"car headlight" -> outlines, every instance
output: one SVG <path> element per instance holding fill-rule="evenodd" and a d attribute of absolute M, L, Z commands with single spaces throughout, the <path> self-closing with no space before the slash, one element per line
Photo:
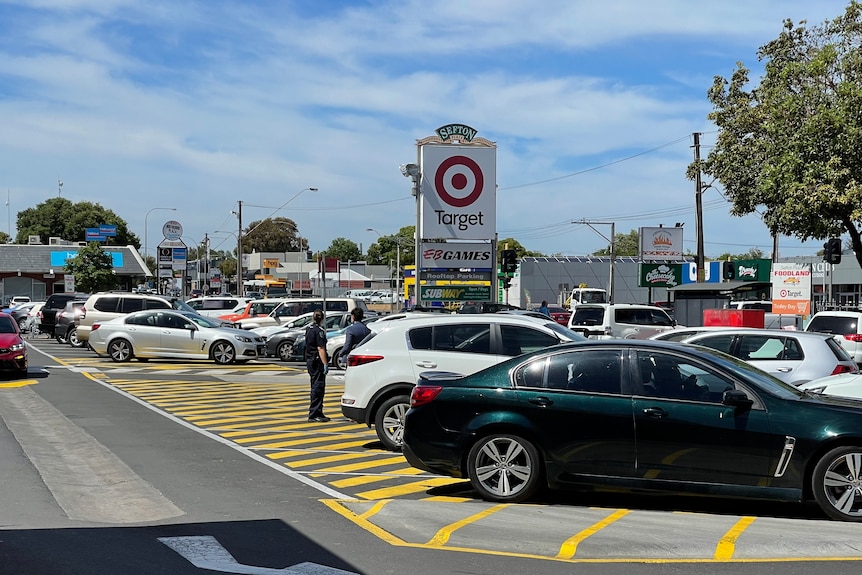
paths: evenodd
<path fill-rule="evenodd" d="M 13 344 L 10 348 L 11 351 L 20 351 L 24 349 L 26 345 L 22 342 L 19 343 Z"/>
<path fill-rule="evenodd" d="M 246 343 L 250 343 L 254 340 L 253 339 L 249 337 L 241 335 L 234 335 L 235 339 L 242 342 Z"/>

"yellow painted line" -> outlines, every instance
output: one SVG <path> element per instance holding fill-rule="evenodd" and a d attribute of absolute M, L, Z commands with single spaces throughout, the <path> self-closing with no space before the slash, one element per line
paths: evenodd
<path fill-rule="evenodd" d="M 319 473 L 346 473 L 355 471 L 372 469 L 378 467 L 397 464 L 404 464 L 404 456 L 398 456 L 375 460 L 372 462 L 366 462 L 349 464 L 316 470 Z"/>
<path fill-rule="evenodd" d="M 285 462 L 283 463 L 292 468 L 306 467 L 361 458 L 369 458 L 377 455 L 373 453 L 347 452 L 308 459 Z M 286 454 L 271 454 L 267 456 L 271 459 L 281 459 L 291 456 L 306 456 L 310 454 L 306 451 L 293 451 Z"/>
<path fill-rule="evenodd" d="M 308 431 L 311 425 L 321 425 L 319 424 L 304 424 L 296 426 L 301 428 L 298 430 L 304 434 L 300 435 L 294 435 L 297 439 L 286 441 L 281 441 L 257 445 L 253 446 L 257 449 L 279 449 L 301 445 L 318 443 L 327 441 L 331 441 L 333 437 L 343 437 L 342 433 L 335 433 L 332 435 L 315 437 L 308 435 Z M 359 445 L 363 445 L 369 443 L 368 437 L 357 440 Z M 342 428 L 327 428 L 326 431 L 338 432 L 346 430 Z M 245 439 L 242 443 L 245 444 L 251 443 Z M 287 457 L 290 455 L 282 455 L 278 457 Z M 235 442 L 240 444 L 240 441 Z"/>
<path fill-rule="evenodd" d="M 427 545 L 432 546 L 444 546 L 454 532 L 463 527 L 471 524 L 510 506 L 507 504 L 500 504 L 480 512 L 448 525 L 442 528 L 428 541 Z"/>
<path fill-rule="evenodd" d="M 394 498 L 405 495 L 423 492 L 433 487 L 462 483 L 466 483 L 466 481 L 440 477 L 442 478 L 429 478 L 419 481 L 391 487 L 374 490 L 356 494 L 356 497 L 369 500 L 388 499 Z"/>
<path fill-rule="evenodd" d="M 34 379 L 30 379 L 26 380 L 20 380 L 7 383 L 0 383 L 0 388 L 17 388 L 29 385 L 37 384 L 39 382 Z"/>
<path fill-rule="evenodd" d="M 747 516 L 739 519 L 736 523 L 718 542 L 714 556 L 715 560 L 730 560 L 735 552 L 735 543 L 745 530 L 754 522 L 756 518 L 751 516 Z"/>
<path fill-rule="evenodd" d="M 475 501 L 475 498 L 464 497 L 442 496 L 434 496 L 432 497 L 422 498 L 422 501 L 438 502 L 451 503 L 459 503 L 471 501 Z"/>
<path fill-rule="evenodd" d="M 296 410 L 273 410 L 260 410 L 256 413 L 252 412 L 248 412 L 242 416 L 236 416 L 227 418 L 213 419 L 209 416 L 205 417 L 194 416 L 190 417 L 179 412 L 173 411 L 172 414 L 182 418 L 201 427 L 207 427 L 225 424 L 246 422 L 252 420 L 259 420 L 263 417 L 269 418 L 278 416 L 283 419 L 297 417 Z"/>
<path fill-rule="evenodd" d="M 570 559 L 575 556 L 578 544 L 599 531 L 604 528 L 620 519 L 629 513 L 629 510 L 621 509 L 616 511 L 601 521 L 596 523 L 563 542 L 556 558 L 565 559 Z"/>
<path fill-rule="evenodd" d="M 412 467 L 401 470 L 397 470 L 377 475 L 362 475 L 334 481 L 329 483 L 334 487 L 341 488 L 351 487 L 395 479 L 406 476 L 423 474 L 424 472 L 418 469 Z"/>

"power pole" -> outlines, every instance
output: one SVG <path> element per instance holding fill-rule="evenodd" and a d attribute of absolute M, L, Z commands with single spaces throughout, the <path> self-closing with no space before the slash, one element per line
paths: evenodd
<path fill-rule="evenodd" d="M 701 178 L 700 161 L 700 133 L 694 131 L 693 135 L 694 145 L 694 157 L 697 168 L 695 180 L 696 215 L 697 253 L 696 257 L 697 277 L 697 282 L 701 283 L 705 281 L 705 272 L 704 267 L 705 263 L 704 248 L 703 223 L 702 197 L 703 189 Z"/>
<path fill-rule="evenodd" d="M 238 209 L 237 213 L 238 219 L 237 248 L 237 293 L 240 298 L 244 295 L 244 291 L 242 272 L 242 203 L 241 199 L 238 203 Z"/>

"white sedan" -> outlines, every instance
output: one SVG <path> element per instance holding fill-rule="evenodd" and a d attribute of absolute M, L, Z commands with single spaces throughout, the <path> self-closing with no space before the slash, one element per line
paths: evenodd
<path fill-rule="evenodd" d="M 93 324 L 89 340 L 90 347 L 100 356 L 109 356 L 114 362 L 124 362 L 136 358 L 143 361 L 152 358 L 197 359 L 209 359 L 218 364 L 242 363 L 257 358 L 265 353 L 265 343 L 263 338 L 244 330 L 222 326 L 220 321 L 192 313 L 163 309 L 153 309 L 136 312 L 100 323 Z"/>

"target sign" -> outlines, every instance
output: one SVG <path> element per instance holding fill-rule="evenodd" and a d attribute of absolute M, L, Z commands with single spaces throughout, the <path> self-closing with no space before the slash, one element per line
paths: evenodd
<path fill-rule="evenodd" d="M 421 148 L 422 175 L 422 228 L 421 233 L 423 238 L 468 239 L 493 239 L 496 234 L 496 191 L 495 168 L 496 157 L 494 148 L 444 145 L 426 145 Z"/>

